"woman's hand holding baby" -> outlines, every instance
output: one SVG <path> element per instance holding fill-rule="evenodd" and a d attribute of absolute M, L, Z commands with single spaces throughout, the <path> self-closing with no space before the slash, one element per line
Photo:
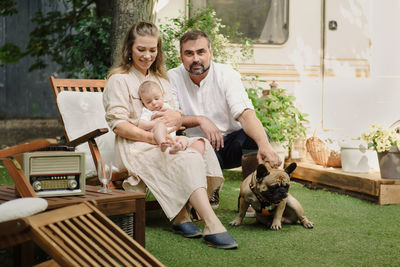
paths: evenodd
<path fill-rule="evenodd" d="M 179 129 L 181 127 L 182 123 L 182 112 L 178 111 L 179 110 L 166 109 L 166 110 L 158 112 L 151 117 L 152 120 L 159 118 L 161 118 L 168 128 L 169 127 L 176 127 L 175 130 Z"/>

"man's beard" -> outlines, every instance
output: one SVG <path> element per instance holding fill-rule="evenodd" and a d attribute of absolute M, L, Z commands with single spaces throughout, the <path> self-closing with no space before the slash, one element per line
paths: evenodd
<path fill-rule="evenodd" d="M 209 65 L 206 69 L 204 66 L 201 62 L 195 62 L 193 63 L 189 66 L 189 69 L 185 69 L 191 74 L 196 75 L 201 75 L 208 71 L 210 67 Z M 202 67 L 200 69 L 194 70 L 193 67 L 196 66 L 194 65 Z"/>

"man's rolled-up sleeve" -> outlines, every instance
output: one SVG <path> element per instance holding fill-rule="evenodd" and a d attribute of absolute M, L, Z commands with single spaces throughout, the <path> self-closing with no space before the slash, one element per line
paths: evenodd
<path fill-rule="evenodd" d="M 254 110 L 253 104 L 249 98 L 247 93 L 242 82 L 240 74 L 232 69 L 231 68 L 227 75 L 224 75 L 224 81 L 227 101 L 230 109 L 231 114 L 236 120 L 246 109 L 250 109 Z"/>

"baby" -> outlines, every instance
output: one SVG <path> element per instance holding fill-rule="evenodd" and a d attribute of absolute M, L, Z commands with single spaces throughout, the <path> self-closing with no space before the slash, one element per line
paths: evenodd
<path fill-rule="evenodd" d="M 168 103 L 164 103 L 164 96 L 163 92 L 160 87 L 156 82 L 150 81 L 144 81 L 140 86 L 138 92 L 143 105 L 144 106 L 138 123 L 138 127 L 144 130 L 153 132 L 155 140 L 160 147 L 163 152 L 165 152 L 169 146 L 169 153 L 174 154 L 181 150 L 185 150 L 188 145 L 188 138 L 184 136 L 176 136 L 175 132 L 168 134 L 169 129 L 166 126 L 164 122 L 158 119 L 152 120 L 151 117 L 156 113 L 167 109 L 171 109 L 171 107 Z"/>

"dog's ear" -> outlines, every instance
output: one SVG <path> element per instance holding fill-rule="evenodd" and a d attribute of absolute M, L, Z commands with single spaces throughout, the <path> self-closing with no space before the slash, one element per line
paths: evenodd
<path fill-rule="evenodd" d="M 285 167 L 285 172 L 289 174 L 289 175 L 296 169 L 297 165 L 294 161 L 293 163 L 291 163 L 286 169 Z"/>
<path fill-rule="evenodd" d="M 264 163 L 266 168 L 267 168 L 268 172 L 271 172 L 272 168 L 269 162 L 266 162 Z"/>
<path fill-rule="evenodd" d="M 257 168 L 256 175 L 257 181 L 259 182 L 263 180 L 263 178 L 269 175 L 269 171 L 268 170 L 264 164 L 259 164 Z"/>

